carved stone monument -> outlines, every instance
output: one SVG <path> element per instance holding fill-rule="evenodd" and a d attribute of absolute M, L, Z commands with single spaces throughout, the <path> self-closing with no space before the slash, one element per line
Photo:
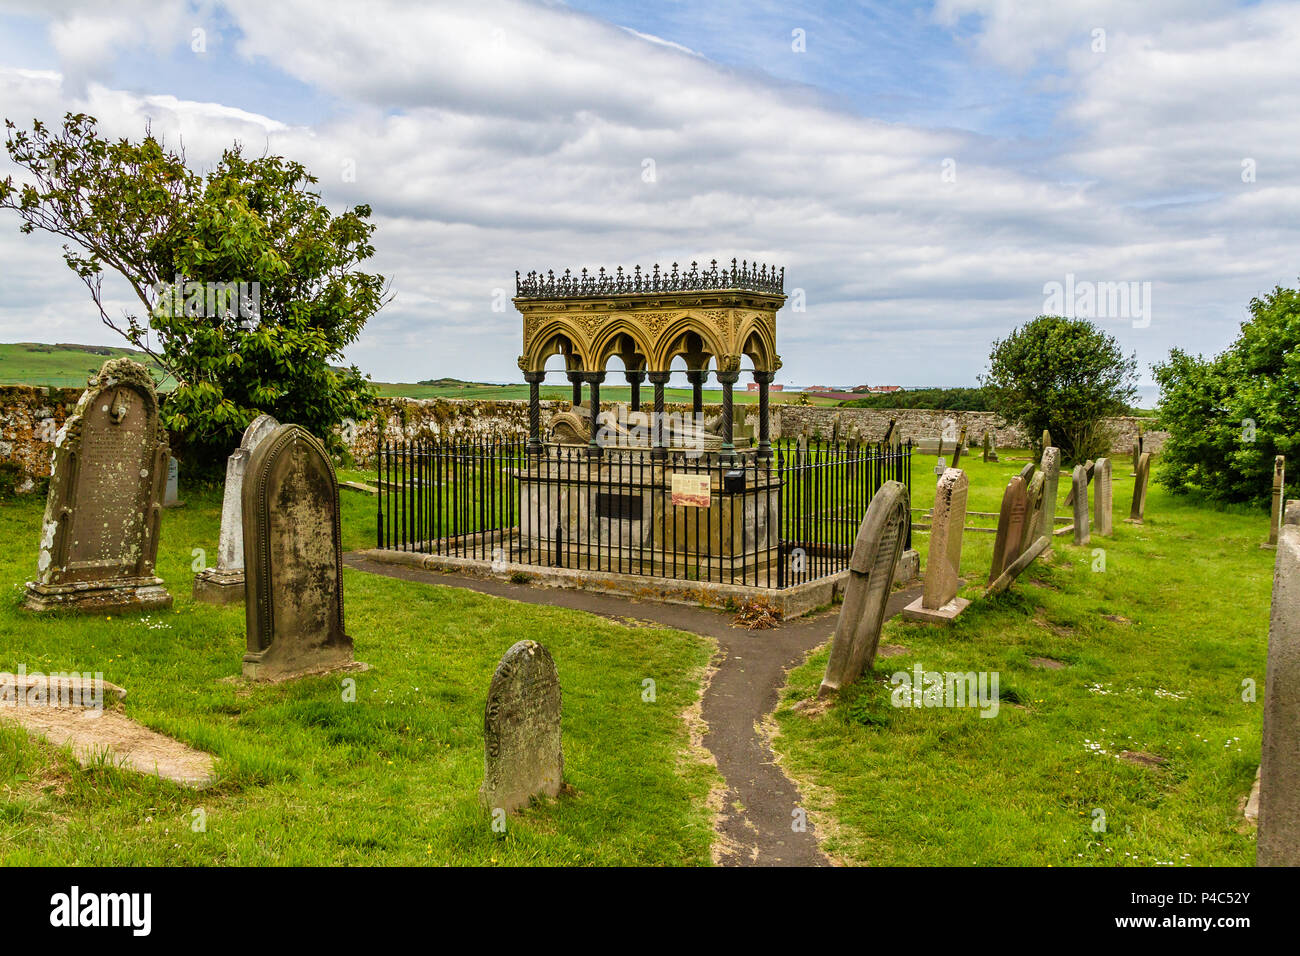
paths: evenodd
<path fill-rule="evenodd" d="M 957 597 L 963 532 L 966 515 L 969 478 L 961 469 L 948 468 L 939 480 L 932 517 L 930 547 L 925 574 L 923 594 L 903 610 L 904 619 L 926 622 L 949 623 L 969 605 L 969 600 Z"/>
<path fill-rule="evenodd" d="M 113 613 L 169 607 L 173 599 L 154 572 L 169 450 L 158 416 L 158 402 L 152 377 L 145 367 L 125 358 L 105 362 L 56 436 L 51 479 L 42 528 L 36 580 L 28 583 L 23 607 L 34 612 L 61 608 L 90 613 Z"/>
<path fill-rule="evenodd" d="M 886 481 L 873 497 L 859 528 L 849 563 L 849 578 L 831 647 L 830 656 L 818 696 L 826 696 L 855 681 L 874 660 L 896 567 L 904 546 L 910 517 L 910 501 L 906 486 L 896 481 Z"/>
<path fill-rule="evenodd" d="M 1257 864 L 1261 866 L 1300 866 L 1300 735 L 1300 501 L 1292 500 L 1285 505 L 1284 522 L 1280 530 L 1275 562 L 1265 682 L 1257 844 Z"/>
<path fill-rule="evenodd" d="M 1059 492 L 1060 460 L 1060 450 L 1053 446 L 1048 446 L 1043 451 L 1040 470 L 1044 476 L 1043 501 L 1043 509 L 1040 527 L 1038 533 L 1047 537 L 1050 541 L 1054 534 L 1055 526 L 1055 510 Z"/>
<path fill-rule="evenodd" d="M 1088 485 L 1087 472 L 1084 465 L 1076 465 L 1073 471 L 1072 481 L 1073 485 L 1073 542 L 1077 545 L 1087 545 L 1090 540 L 1090 534 L 1088 500 Z"/>
<path fill-rule="evenodd" d="M 1098 535 L 1109 537 L 1113 535 L 1113 497 L 1112 466 L 1110 458 L 1098 458 L 1094 465 L 1094 508 L 1093 523 L 1095 531 Z"/>
<path fill-rule="evenodd" d="M 245 430 L 241 444 L 229 457 L 223 495 L 222 517 L 216 566 L 199 571 L 194 578 L 193 597 L 197 602 L 212 604 L 227 604 L 244 601 L 245 569 L 243 540 L 242 489 L 249 459 L 259 443 L 280 424 L 270 415 L 259 415 Z"/>
<path fill-rule="evenodd" d="M 1136 468 L 1134 490 L 1130 517 L 1124 520 L 1129 523 L 1140 524 L 1144 523 L 1144 512 L 1150 466 L 1150 453 L 1144 451 L 1139 458 Z"/>
<path fill-rule="evenodd" d="M 341 536 L 337 479 L 333 466 L 321 442 L 297 425 L 280 425 L 260 442 L 250 459 L 242 492 L 246 593 L 247 649 L 242 667 L 245 678 L 276 679 L 351 665 L 354 646 L 344 630 Z"/>
<path fill-rule="evenodd" d="M 1285 456 L 1277 455 L 1275 459 L 1271 497 L 1270 527 L 1267 542 L 1262 546 L 1269 549 L 1276 547 L 1283 514 L 1283 501 L 1285 474 Z"/>
<path fill-rule="evenodd" d="M 1026 511 L 1027 501 L 1026 483 L 1022 477 L 1016 476 L 1010 480 L 1005 490 L 1001 505 L 990 572 L 987 582 L 992 583 L 1018 557 L 1020 544 L 1023 538 L 1024 523 L 1027 519 Z"/>
<path fill-rule="evenodd" d="M 557 796 L 563 786 L 563 761 L 561 731 L 562 696 L 556 665 L 544 646 L 530 639 L 513 644 L 499 663 L 490 685 L 484 720 L 485 748 L 485 773 L 480 795 L 481 804 L 491 812 L 499 809 L 509 812 L 527 805 L 534 795 Z"/>

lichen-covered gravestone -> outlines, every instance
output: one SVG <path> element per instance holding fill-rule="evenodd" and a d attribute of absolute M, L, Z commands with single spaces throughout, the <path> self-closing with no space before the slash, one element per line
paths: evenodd
<path fill-rule="evenodd" d="M 1089 543 L 1090 539 L 1088 500 L 1088 479 L 1085 465 L 1076 465 L 1072 473 L 1073 511 L 1073 540 L 1075 545 L 1085 545 Z"/>
<path fill-rule="evenodd" d="M 1054 534 L 1055 526 L 1055 511 L 1059 488 L 1060 464 L 1060 450 L 1053 446 L 1048 446 L 1043 451 L 1040 470 L 1044 477 L 1043 500 L 1043 509 L 1039 531 L 1039 536 L 1046 536 L 1050 541 Z"/>
<path fill-rule="evenodd" d="M 1109 458 L 1098 458 L 1094 465 L 1094 506 L 1093 523 L 1095 532 L 1099 535 L 1108 537 L 1113 535 L 1113 496 L 1112 465 Z"/>
<path fill-rule="evenodd" d="M 963 532 L 966 515 L 969 478 L 961 469 L 948 468 L 939 481 L 932 515 L 930 547 L 925 574 L 923 594 L 902 610 L 904 619 L 924 622 L 949 623 L 969 605 L 969 600 L 957 597 Z"/>
<path fill-rule="evenodd" d="M 229 456 L 223 496 L 222 520 L 220 530 L 217 563 L 215 567 L 202 569 L 196 574 L 193 587 L 193 597 L 197 602 L 213 604 L 229 604 L 244 601 L 245 573 L 242 509 L 242 488 L 249 461 L 258 444 L 280 424 L 270 415 L 258 415 L 245 431 L 240 446 Z"/>
<path fill-rule="evenodd" d="M 1133 496 L 1130 517 L 1124 520 L 1129 523 L 1144 524 L 1144 512 L 1150 466 L 1150 453 L 1143 451 L 1137 461 Z"/>
<path fill-rule="evenodd" d="M 826 696 L 855 681 L 874 660 L 884 616 L 898 561 L 903 550 L 910 520 L 910 499 L 905 484 L 892 480 L 884 483 L 872 499 L 859 528 L 849 563 L 849 578 L 831 646 L 830 655 L 818 696 Z"/>
<path fill-rule="evenodd" d="M 151 375 L 144 366 L 126 359 L 113 359 L 103 365 L 56 436 L 51 478 L 41 536 L 37 579 L 27 585 L 24 607 L 35 612 L 61 608 L 88 613 L 107 613 L 170 607 L 172 598 L 154 572 L 169 450 L 158 416 L 158 401 Z"/>
<path fill-rule="evenodd" d="M 485 773 L 480 795 L 481 804 L 490 811 L 502 810 L 509 812 L 527 805 L 534 795 L 557 796 L 562 788 L 563 764 L 561 733 L 562 694 L 556 666 L 545 646 L 530 640 L 523 640 L 513 645 L 500 661 L 490 685 L 484 720 L 485 746 Z"/>
<path fill-rule="evenodd" d="M 302 427 L 283 424 L 262 440 L 251 456 L 242 491 L 242 504 L 246 584 L 247 652 L 243 659 L 243 676 L 255 679 L 276 679 L 348 666 L 353 660 L 353 643 L 344 630 L 341 536 L 337 476 L 323 445 Z"/>
<path fill-rule="evenodd" d="M 1019 554 L 1019 546 L 1023 538 L 1024 523 L 1027 519 L 1026 512 L 1027 502 L 1026 483 L 1022 477 L 1016 476 L 1010 480 L 1005 490 L 1001 505 L 988 583 L 995 581 L 1009 565 L 1015 561 Z"/>
<path fill-rule="evenodd" d="M 1045 507 L 1046 476 L 1040 471 L 1035 474 L 1029 483 L 1026 492 L 1026 515 L 1021 538 L 1017 551 L 1022 554 L 1041 536 L 1042 520 Z"/>
<path fill-rule="evenodd" d="M 1300 500 L 1286 503 L 1275 562 L 1265 682 L 1257 845 L 1257 864 L 1261 866 L 1300 866 L 1300 745 L 1300 625 Z"/>

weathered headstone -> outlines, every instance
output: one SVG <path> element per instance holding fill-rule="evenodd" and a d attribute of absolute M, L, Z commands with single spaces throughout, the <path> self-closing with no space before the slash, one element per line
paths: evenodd
<path fill-rule="evenodd" d="M 1096 460 L 1094 467 L 1094 530 L 1099 535 L 1108 537 L 1113 535 L 1113 496 L 1112 467 L 1110 459 L 1104 457 Z"/>
<path fill-rule="evenodd" d="M 1023 553 L 1040 536 L 1045 508 L 1046 477 L 1041 471 L 1034 474 L 1026 489 L 1026 519 L 1017 553 Z"/>
<path fill-rule="evenodd" d="M 1035 466 L 1033 462 L 1029 462 L 1020 471 L 1019 476 L 1027 487 L 1028 483 L 1031 479 L 1035 471 Z"/>
<path fill-rule="evenodd" d="M 179 499 L 179 462 L 175 457 L 169 456 L 163 506 L 169 508 L 184 507 L 184 502 Z"/>
<path fill-rule="evenodd" d="M 1027 488 L 1023 477 L 1017 476 L 1010 480 L 1005 490 L 1001 505 L 994 547 L 993 557 L 988 582 L 993 582 L 1018 556 L 1018 549 L 1023 537 L 1024 524 L 1026 520 Z"/>
<path fill-rule="evenodd" d="M 1270 524 L 1267 542 L 1265 547 L 1270 548 L 1276 547 L 1283 514 L 1283 500 L 1285 476 L 1285 457 L 1278 454 L 1275 458 L 1271 498 Z"/>
<path fill-rule="evenodd" d="M 904 547 L 910 516 L 910 501 L 906 486 L 896 481 L 886 481 L 872 498 L 857 534 L 849 563 L 849 578 L 831 646 L 830 656 L 818 696 L 826 696 L 855 681 L 874 660 L 897 563 Z"/>
<path fill-rule="evenodd" d="M 961 427 L 956 446 L 953 453 L 952 468 L 958 468 L 961 457 L 966 446 L 967 426 L 963 423 Z"/>
<path fill-rule="evenodd" d="M 1094 460 L 1088 460 L 1084 463 L 1085 477 L 1086 485 L 1091 483 L 1095 466 Z M 1073 506 L 1075 498 L 1075 491 L 1072 483 L 1071 488 L 1067 495 L 1065 505 L 1069 507 Z"/>
<path fill-rule="evenodd" d="M 1150 454 L 1144 451 L 1138 459 L 1130 517 L 1124 520 L 1129 523 L 1142 524 L 1144 520 L 1144 512 L 1150 466 Z"/>
<path fill-rule="evenodd" d="M 1138 427 L 1137 436 L 1134 441 L 1131 451 L 1132 460 L 1133 474 L 1137 474 L 1140 457 L 1144 451 L 1144 445 L 1143 426 L 1139 422 Z"/>
<path fill-rule="evenodd" d="M 1264 696 L 1263 735 L 1261 754 L 1257 864 L 1261 866 L 1300 866 L 1300 735 L 1300 500 L 1286 502 L 1275 562 Z"/>
<path fill-rule="evenodd" d="M 1088 501 L 1088 488 L 1087 473 L 1084 465 L 1076 465 L 1073 471 L 1072 479 L 1073 487 L 1073 542 L 1077 545 L 1085 545 L 1089 543 L 1090 535 Z"/>
<path fill-rule="evenodd" d="M 250 457 L 258 444 L 280 424 L 270 415 L 259 415 L 245 430 L 240 447 L 229 456 L 223 496 L 223 505 L 216 566 L 199 571 L 194 578 L 193 597 L 197 602 L 212 604 L 230 604 L 244 600 L 245 568 L 243 540 L 242 491 L 244 479 Z"/>
<path fill-rule="evenodd" d="M 23 607 L 34 612 L 63 608 L 91 614 L 170 607 L 172 598 L 154 572 L 169 449 L 159 421 L 157 396 L 151 375 L 145 367 L 127 359 L 113 359 L 103 365 L 56 436 L 50 484 L 42 528 L 36 580 L 28 583 Z"/>
<path fill-rule="evenodd" d="M 1040 440 L 1040 448 L 1045 450 L 1047 448 L 1052 446 L 1052 442 L 1049 430 L 1045 428 L 1042 433 Z"/>
<path fill-rule="evenodd" d="M 531 640 L 523 640 L 513 645 L 499 662 L 490 685 L 484 719 L 485 749 L 485 772 L 479 800 L 487 810 L 509 812 L 527 805 L 534 795 L 559 796 L 563 781 L 563 761 L 561 731 L 562 694 L 555 662 L 544 646 Z"/>
<path fill-rule="evenodd" d="M 256 679 L 273 679 L 337 668 L 352 663 L 354 646 L 344 630 L 341 538 L 337 477 L 325 448 L 315 437 L 297 425 L 280 425 L 252 452 L 242 490 L 242 505 L 246 583 L 247 652 L 243 660 L 243 676 Z"/>
<path fill-rule="evenodd" d="M 991 443 L 990 433 L 986 430 L 983 436 L 983 461 L 986 463 L 990 461 Z"/>
<path fill-rule="evenodd" d="M 1044 476 L 1043 501 L 1043 511 L 1038 533 L 1052 539 L 1054 532 L 1055 511 L 1059 490 L 1060 462 L 1060 450 L 1053 446 L 1047 446 L 1042 453 L 1040 470 Z"/>
<path fill-rule="evenodd" d="M 923 594 L 903 610 L 904 619 L 929 622 L 951 622 L 971 602 L 957 596 L 963 533 L 966 515 L 969 478 L 961 469 L 948 468 L 939 480 L 932 517 L 929 555 L 925 571 Z"/>

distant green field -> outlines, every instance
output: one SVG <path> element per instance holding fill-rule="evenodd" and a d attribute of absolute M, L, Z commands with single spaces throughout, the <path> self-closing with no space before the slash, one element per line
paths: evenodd
<path fill-rule="evenodd" d="M 477 383 L 428 385 L 393 383 L 375 383 L 381 396 L 390 397 L 398 396 L 421 399 L 448 398 L 495 400 L 527 400 L 529 390 L 527 384 L 509 385 L 496 385 Z M 630 400 L 630 389 L 627 385 L 611 386 L 601 385 L 601 401 L 626 402 Z M 569 400 L 572 389 L 568 384 L 542 387 L 542 400 Z M 687 388 L 665 388 L 665 397 L 668 402 L 687 403 L 691 402 L 692 392 Z M 772 403 L 790 403 L 798 400 L 800 393 L 770 392 Z M 739 388 L 734 394 L 734 400 L 739 403 L 757 403 L 758 395 Z M 706 404 L 721 403 L 721 391 L 705 389 L 704 400 Z M 648 403 L 654 394 L 652 388 L 646 383 L 641 389 L 642 401 Z M 814 398 L 813 404 L 833 406 L 839 403 L 834 400 Z"/>
<path fill-rule="evenodd" d="M 153 368 L 155 379 L 162 382 L 166 374 L 144 353 L 130 348 L 75 345 L 53 345 L 34 343 L 0 344 L 0 384 L 21 384 L 54 387 L 84 387 L 88 377 L 98 371 L 104 362 L 111 358 L 128 357 Z"/>

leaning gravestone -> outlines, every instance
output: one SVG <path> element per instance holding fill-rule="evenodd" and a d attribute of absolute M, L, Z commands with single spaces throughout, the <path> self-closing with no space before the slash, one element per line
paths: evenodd
<path fill-rule="evenodd" d="M 1035 471 L 1035 466 L 1032 461 L 1024 466 L 1020 471 L 1019 476 L 1026 486 L 1026 488 Z"/>
<path fill-rule="evenodd" d="M 531 640 L 523 640 L 513 645 L 501 660 L 492 678 L 485 713 L 485 772 L 479 800 L 486 809 L 509 812 L 527 805 L 534 795 L 558 796 L 562 787 L 563 765 L 561 730 L 562 695 L 555 662 L 544 646 Z"/>
<path fill-rule="evenodd" d="M 1093 521 L 1097 535 L 1109 537 L 1113 535 L 1113 499 L 1112 466 L 1109 458 L 1098 458 L 1094 465 L 1094 510 Z"/>
<path fill-rule="evenodd" d="M 1073 471 L 1072 479 L 1073 487 L 1073 542 L 1077 545 L 1085 545 L 1089 543 L 1090 537 L 1088 502 L 1088 486 L 1087 473 L 1084 465 L 1076 465 Z"/>
<path fill-rule="evenodd" d="M 988 582 L 992 584 L 1019 555 L 1018 549 L 1023 537 L 1024 523 L 1026 519 L 1027 494 L 1026 483 L 1022 477 L 1016 476 L 1010 480 L 1004 492 L 1000 510 L 992 561 Z"/>
<path fill-rule="evenodd" d="M 252 453 L 242 491 L 242 506 L 246 583 L 247 652 L 243 659 L 243 676 L 255 679 L 275 679 L 347 666 L 353 659 L 353 643 L 344 631 L 341 537 L 337 478 L 333 466 L 321 442 L 297 425 L 279 425 Z"/>
<path fill-rule="evenodd" d="M 1276 547 L 1283 513 L 1283 501 L 1285 472 L 1285 456 L 1277 455 L 1275 461 L 1272 488 L 1272 494 L 1269 532 L 1267 541 L 1264 547 L 1269 548 Z"/>
<path fill-rule="evenodd" d="M 1085 477 L 1086 481 L 1085 488 L 1092 482 L 1095 465 L 1094 460 L 1088 460 L 1084 462 Z M 1075 498 L 1075 490 L 1072 484 L 1065 503 L 1067 507 L 1073 506 Z"/>
<path fill-rule="evenodd" d="M 949 623 L 969 605 L 969 600 L 957 597 L 963 532 L 966 515 L 969 478 L 961 469 L 948 468 L 939 480 L 932 517 L 929 555 L 925 572 L 923 594 L 902 611 L 904 619 L 917 621 Z"/>
<path fill-rule="evenodd" d="M 56 436 L 51 479 L 42 528 L 37 580 L 28 583 L 23 607 L 34 612 L 62 608 L 89 613 L 113 613 L 169 607 L 173 599 L 154 572 L 169 449 L 158 416 L 158 400 L 151 375 L 145 367 L 125 358 L 105 362 Z"/>
<path fill-rule="evenodd" d="M 1129 523 L 1144 524 L 1144 512 L 1150 466 L 1150 453 L 1143 452 L 1138 461 L 1130 517 L 1124 520 Z"/>
<path fill-rule="evenodd" d="M 1053 446 L 1047 446 L 1042 453 L 1040 470 L 1044 476 L 1043 501 L 1043 509 L 1038 533 L 1051 539 L 1055 529 L 1055 509 L 1059 491 L 1060 459 L 1059 449 Z"/>
<path fill-rule="evenodd" d="M 1045 509 L 1045 500 L 1046 476 L 1041 472 L 1036 472 L 1028 485 L 1026 491 L 1026 519 L 1024 523 L 1022 536 L 1016 552 L 1022 555 L 1036 540 L 1041 534 L 1043 514 Z"/>
<path fill-rule="evenodd" d="M 199 571 L 194 578 L 193 598 L 200 603 L 219 604 L 236 603 L 244 599 L 245 571 L 243 539 L 242 490 L 249 459 L 259 443 L 280 424 L 270 415 L 258 415 L 245 431 L 240 446 L 229 456 L 223 495 L 222 519 L 219 537 L 217 566 Z"/>
<path fill-rule="evenodd" d="M 1274 573 L 1264 699 L 1257 843 L 1257 864 L 1261 866 L 1300 866 L 1300 748 L 1296 747 L 1300 737 L 1300 501 L 1292 500 L 1285 505 L 1284 522 L 1280 529 Z"/>
<path fill-rule="evenodd" d="M 818 696 L 826 696 L 855 681 L 874 660 L 895 571 L 904 546 L 910 519 L 910 502 L 907 487 L 900 482 L 890 480 L 884 483 L 873 497 L 859 528 L 849 563 L 849 578 L 831 646 L 830 655 Z"/>

